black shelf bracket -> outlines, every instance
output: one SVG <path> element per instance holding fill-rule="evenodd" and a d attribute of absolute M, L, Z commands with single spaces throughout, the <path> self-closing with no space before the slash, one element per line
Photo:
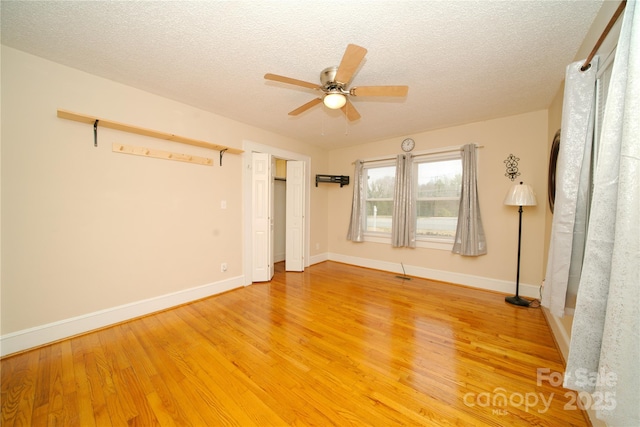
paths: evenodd
<path fill-rule="evenodd" d="M 220 149 L 219 156 L 219 163 L 221 167 L 222 165 L 222 161 L 224 153 L 228 150 L 226 149 L 222 149 L 221 151 Z"/>
<path fill-rule="evenodd" d="M 97 134 L 97 130 L 99 121 L 100 120 L 96 119 L 93 126 L 94 130 L 94 147 L 97 147 L 98 145 Z"/>
<path fill-rule="evenodd" d="M 318 183 L 338 183 L 342 187 L 349 184 L 349 176 L 337 175 L 316 175 L 315 186 L 318 187 Z"/>

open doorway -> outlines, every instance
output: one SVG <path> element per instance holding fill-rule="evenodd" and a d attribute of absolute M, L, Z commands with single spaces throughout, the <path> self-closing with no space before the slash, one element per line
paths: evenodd
<path fill-rule="evenodd" d="M 273 265 L 282 254 L 283 249 L 287 261 L 286 270 L 301 271 L 309 265 L 310 203 L 310 157 L 245 140 L 243 147 L 245 151 L 243 155 L 244 255 L 243 271 L 246 285 L 259 281 L 266 281 L 272 277 Z M 263 165 L 272 169 L 268 171 L 269 177 L 262 183 L 256 184 L 254 172 Z M 284 209 L 284 218 L 285 239 L 281 241 L 283 224 L 281 209 Z M 262 160 L 256 167 L 253 163 L 255 157 Z M 265 207 L 264 202 L 268 198 L 273 205 Z M 264 212 L 273 212 L 268 219 L 264 218 Z M 279 170 L 285 163 L 287 172 Z M 282 196 L 283 184 L 285 195 L 283 203 Z M 271 193 L 262 193 L 267 187 Z"/>
<path fill-rule="evenodd" d="M 287 160 L 275 157 L 274 193 L 274 234 L 273 245 L 274 263 L 284 262 L 286 253 L 286 164 Z"/>

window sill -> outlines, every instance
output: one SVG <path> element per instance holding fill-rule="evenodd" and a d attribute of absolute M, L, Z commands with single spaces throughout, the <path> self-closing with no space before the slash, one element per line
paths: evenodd
<path fill-rule="evenodd" d="M 453 248 L 453 242 L 447 242 L 435 240 L 416 240 L 416 247 L 433 249 L 451 251 Z"/>
<path fill-rule="evenodd" d="M 436 240 L 416 240 L 416 248 L 423 248 L 441 250 L 451 251 L 453 247 L 453 242 L 440 241 Z M 364 238 L 365 242 L 378 243 L 391 245 L 391 238 L 383 235 L 369 234 L 365 234 Z"/>

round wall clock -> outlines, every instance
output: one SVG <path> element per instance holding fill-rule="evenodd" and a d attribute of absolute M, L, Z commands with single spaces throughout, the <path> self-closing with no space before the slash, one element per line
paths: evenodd
<path fill-rule="evenodd" d="M 407 138 L 402 141 L 401 146 L 402 150 L 406 152 L 410 152 L 414 148 L 415 144 L 415 141 L 414 140 L 410 138 Z"/>

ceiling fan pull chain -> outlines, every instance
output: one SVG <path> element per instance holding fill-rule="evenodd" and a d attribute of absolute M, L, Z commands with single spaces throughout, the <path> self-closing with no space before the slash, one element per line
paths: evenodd
<path fill-rule="evenodd" d="M 344 114 L 345 130 L 345 135 L 348 135 L 349 126 L 348 113 L 349 108 L 350 104 L 348 102 L 345 107 L 345 112 L 348 114 Z"/>

